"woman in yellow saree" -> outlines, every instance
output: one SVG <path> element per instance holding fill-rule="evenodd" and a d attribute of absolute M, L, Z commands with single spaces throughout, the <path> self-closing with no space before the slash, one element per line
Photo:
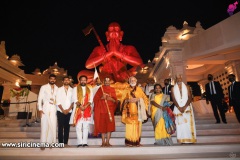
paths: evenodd
<path fill-rule="evenodd" d="M 164 118 L 163 113 L 166 109 L 166 107 L 163 107 L 163 102 L 166 97 L 167 96 L 162 93 L 162 88 L 160 84 L 155 84 L 154 87 L 154 94 L 150 97 L 151 109 L 151 117 L 154 129 L 155 142 L 154 145 L 161 145 L 168 146 L 173 145 L 172 138 L 171 140 L 171 135 L 167 132 Z"/>

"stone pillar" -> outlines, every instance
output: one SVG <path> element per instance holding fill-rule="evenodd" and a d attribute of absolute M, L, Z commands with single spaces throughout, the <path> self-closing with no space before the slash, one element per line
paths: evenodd
<path fill-rule="evenodd" d="M 230 61 L 225 64 L 227 66 L 225 67 L 229 75 L 230 74 L 234 74 L 236 77 L 236 81 L 240 81 L 240 60 L 235 60 L 237 61 Z"/>
<path fill-rule="evenodd" d="M 7 82 L 6 82 L 2 84 L 3 86 L 3 94 L 2 99 L 10 99 L 11 95 L 10 94 L 10 89 L 16 87 L 13 83 Z"/>
<path fill-rule="evenodd" d="M 170 63 L 171 67 L 171 76 L 174 82 L 173 85 L 175 82 L 177 74 L 178 75 L 182 75 L 182 79 L 185 84 L 186 82 L 186 66 L 187 66 L 185 61 L 183 61 L 182 50 L 178 49 L 180 50 L 175 51 L 171 51 L 169 54 Z"/>
<path fill-rule="evenodd" d="M 181 61 L 176 62 L 172 63 L 172 67 L 173 71 L 172 76 L 175 83 L 176 76 L 178 75 L 182 75 L 182 79 L 185 84 L 186 84 L 186 73 L 185 75 L 186 65 L 184 61 L 179 62 Z"/>
<path fill-rule="evenodd" d="M 233 62 L 233 71 L 236 77 L 236 81 L 240 81 L 240 60 L 237 60 Z"/>

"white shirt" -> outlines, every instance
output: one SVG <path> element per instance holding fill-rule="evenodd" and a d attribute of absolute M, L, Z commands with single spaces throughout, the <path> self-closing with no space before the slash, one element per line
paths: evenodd
<path fill-rule="evenodd" d="M 100 84 L 99 86 L 97 85 L 92 88 L 93 97 L 93 99 L 95 95 L 98 90 L 101 86 Z M 92 105 L 92 110 L 94 107 L 94 102 L 92 102 L 91 107 Z"/>
<path fill-rule="evenodd" d="M 232 98 L 233 87 L 235 82 L 236 81 L 232 82 L 232 84 L 230 86 L 230 98 Z"/>
<path fill-rule="evenodd" d="M 164 94 L 168 94 L 169 90 L 169 85 L 165 86 Z"/>
<path fill-rule="evenodd" d="M 145 94 L 149 96 L 151 95 L 150 91 L 154 89 L 154 84 L 147 84 L 145 88 Z"/>
<path fill-rule="evenodd" d="M 97 85 L 92 88 L 93 96 L 94 97 L 96 93 L 101 86 L 100 84 L 99 86 Z"/>
<path fill-rule="evenodd" d="M 214 86 L 214 81 L 212 81 L 209 83 L 210 91 L 211 96 L 212 94 L 216 94 L 215 85 Z M 213 88 L 213 92 L 212 90 Z"/>
<path fill-rule="evenodd" d="M 54 103 L 56 100 L 56 95 L 58 88 L 55 84 L 53 89 L 52 89 L 50 84 L 48 84 L 50 83 L 46 84 L 42 86 L 41 86 L 38 97 L 38 109 L 40 110 L 44 110 L 44 108 L 49 106 L 50 105 L 54 105 Z M 52 99 L 54 100 L 51 100 Z"/>
<path fill-rule="evenodd" d="M 59 88 L 56 95 L 56 102 L 57 106 L 61 104 L 63 109 L 65 109 L 63 110 L 69 109 L 70 106 L 72 102 L 72 97 L 73 89 L 69 86 L 67 90 L 66 90 L 64 86 L 63 86 Z M 62 112 L 60 108 L 58 106 L 57 109 L 58 111 Z M 73 111 L 71 110 L 68 112 L 70 113 Z"/>

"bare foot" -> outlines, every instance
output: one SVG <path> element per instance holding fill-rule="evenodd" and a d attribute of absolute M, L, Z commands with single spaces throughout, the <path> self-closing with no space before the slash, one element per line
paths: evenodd
<path fill-rule="evenodd" d="M 106 147 L 106 144 L 105 143 L 101 143 L 103 144 L 99 147 Z"/>
<path fill-rule="evenodd" d="M 108 144 L 107 142 L 106 147 L 112 147 L 112 146 L 109 142 Z"/>
<path fill-rule="evenodd" d="M 133 145 L 127 144 L 125 145 L 128 147 L 133 147 Z"/>

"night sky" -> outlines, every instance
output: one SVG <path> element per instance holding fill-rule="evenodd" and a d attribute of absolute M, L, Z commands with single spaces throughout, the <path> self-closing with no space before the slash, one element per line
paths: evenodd
<path fill-rule="evenodd" d="M 66 69 L 76 82 L 77 73 L 81 70 L 85 69 L 85 62 L 94 48 L 99 45 L 97 40 L 93 32 L 85 37 L 82 31 L 91 21 L 105 46 L 106 40 L 105 33 L 109 24 L 114 21 L 119 23 L 124 33 L 122 44 L 131 45 L 135 46 L 143 60 L 144 63 L 154 58 L 156 52 L 158 52 L 161 45 L 161 40 L 167 28 L 172 25 L 181 30 L 184 21 L 187 21 L 190 26 L 194 27 L 198 20 L 205 30 L 212 26 L 229 17 L 227 10 L 229 4 L 235 2 L 231 0 L 189 1 L 191 0 L 167 1 L 148 0 L 138 1 L 108 1 L 108 2 L 88 0 L 89 1 L 77 0 L 68 0 L 28 1 L 20 0 L 22 1 L 1 0 L 0 7 L 0 40 L 6 42 L 6 47 L 7 55 L 11 56 L 17 53 L 25 66 L 21 67 L 28 74 L 32 73 L 37 67 L 42 71 L 53 65 L 56 61 L 59 67 Z M 239 12 L 239 5 L 235 12 Z"/>

